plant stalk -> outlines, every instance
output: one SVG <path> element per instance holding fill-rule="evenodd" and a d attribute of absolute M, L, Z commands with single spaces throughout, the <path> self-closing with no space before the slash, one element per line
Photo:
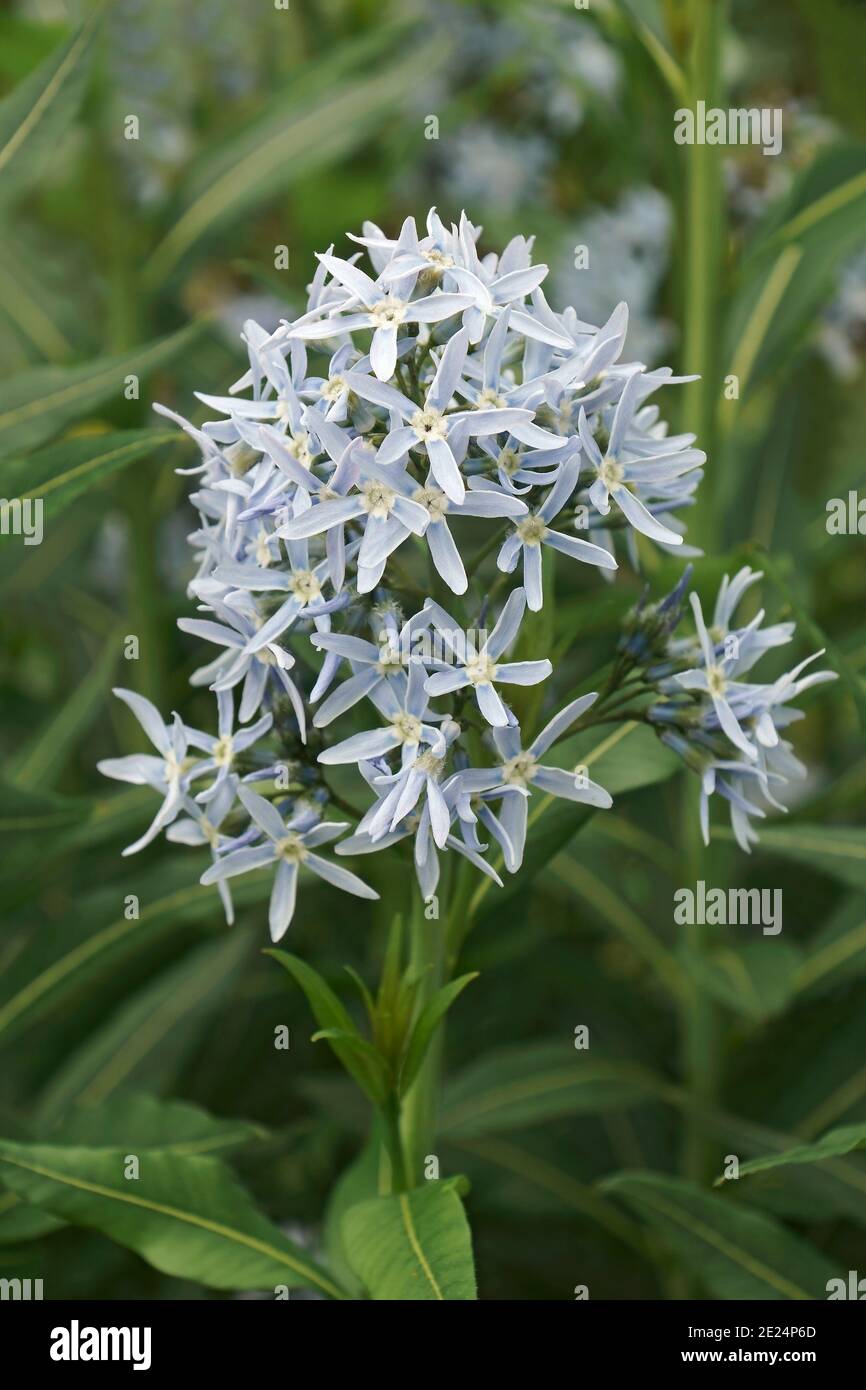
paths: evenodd
<path fill-rule="evenodd" d="M 683 312 L 683 371 L 700 374 L 700 380 L 686 388 L 684 400 L 684 428 L 693 431 L 712 466 L 714 455 L 714 437 L 719 391 L 719 317 L 724 239 L 724 201 L 722 147 L 699 143 L 687 146 Z M 721 59 L 728 0 L 689 0 L 688 90 L 690 106 L 696 113 L 698 100 L 706 103 L 706 109 L 725 104 Z M 690 521 L 690 537 L 699 544 L 706 544 L 712 511 L 713 475 L 711 466 Z"/>
<path fill-rule="evenodd" d="M 434 1152 L 441 1083 L 444 1042 L 444 1021 L 436 1031 L 415 1081 L 403 1102 L 401 1126 L 409 1186 L 420 1180 L 426 1157 Z M 412 870 L 412 902 L 409 923 L 410 933 L 409 966 L 419 979 L 417 1008 L 422 1008 L 439 987 L 447 981 L 444 942 L 444 921 L 425 917 L 425 905 Z M 444 893 L 448 893 L 448 880 L 443 869 Z"/>

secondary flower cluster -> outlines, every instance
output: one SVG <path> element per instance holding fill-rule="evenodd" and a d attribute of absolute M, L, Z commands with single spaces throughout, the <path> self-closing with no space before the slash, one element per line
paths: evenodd
<path fill-rule="evenodd" d="M 647 669 L 647 678 L 664 698 L 649 709 L 648 719 L 662 729 L 661 737 L 701 778 L 700 818 L 704 842 L 709 843 L 709 797 L 715 792 L 728 802 L 732 829 L 738 844 L 747 853 L 758 838 L 751 819 L 766 817 L 762 803 L 781 811 L 787 810 L 772 793 L 793 779 L 805 778 L 806 771 L 782 733 L 804 715 L 791 704 L 806 689 L 836 679 L 836 672 L 824 671 L 800 674 L 824 653 L 818 651 L 772 682 L 761 684 L 744 679 L 764 654 L 791 641 L 796 626 L 790 621 L 764 626 L 764 609 L 742 626 L 734 618 L 744 595 L 763 575 L 745 566 L 730 579 L 726 574 L 717 595 L 711 624 L 707 627 L 698 594 L 689 594 L 697 632 L 694 638 L 666 638 L 666 660 Z"/>
<path fill-rule="evenodd" d="M 268 864 L 276 866 L 269 927 L 277 940 L 291 920 L 300 865 L 352 894 L 376 896 L 359 878 L 315 851 L 350 827 L 326 818 L 328 806 L 347 806 L 330 769 L 352 763 L 365 779 L 373 801 L 335 853 L 357 855 L 412 836 L 417 875 L 425 897 L 436 891 L 439 852 L 455 851 L 499 883 L 499 872 L 484 856 L 492 844 L 508 872 L 522 863 L 529 796 L 534 789 L 603 807 L 611 801 L 601 786 L 540 761 L 592 703 L 594 694 L 572 701 L 534 738 L 525 740 L 507 692 L 548 678 L 550 660 L 513 658 L 525 612 L 544 603 L 544 552 L 611 574 L 621 553 L 637 565 L 637 535 L 684 554 L 682 511 L 692 500 L 704 460 L 691 435 L 671 436 L 649 397 L 673 375 L 620 360 L 628 321 L 623 303 L 600 329 L 550 307 L 541 288 L 548 268 L 531 264 L 531 242 L 516 236 L 499 256 L 477 251 L 478 230 L 465 217 L 448 228 L 432 210 L 422 236 L 410 217 L 394 241 L 370 223 L 354 241 L 367 250 L 372 275 L 351 258 L 322 253 L 304 314 L 269 335 L 250 321 L 243 332 L 251 365 L 226 396 L 199 395 L 212 418 L 200 427 L 159 406 L 195 440 L 202 452 L 194 500 L 201 523 L 190 539 L 199 563 L 190 590 L 203 616 L 181 620 L 181 629 L 216 649 L 191 681 L 216 693 L 217 735 L 165 721 L 150 703 L 120 690 L 157 752 L 102 762 L 105 775 L 152 786 L 164 800 L 150 828 L 126 853 L 140 849 L 164 829 L 173 842 L 211 846 L 213 862 L 201 881 L 218 884 L 230 919 L 229 878 Z M 499 576 L 482 595 L 475 572 L 486 555 L 495 555 Z M 362 702 L 361 732 L 332 736 L 332 727 Z M 473 519 L 472 554 L 461 541 L 466 519 Z"/>

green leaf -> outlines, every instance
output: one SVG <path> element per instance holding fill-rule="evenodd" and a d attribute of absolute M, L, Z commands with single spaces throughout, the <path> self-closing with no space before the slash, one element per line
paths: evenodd
<path fill-rule="evenodd" d="M 12 760 L 9 771 L 13 781 L 21 788 L 50 790 L 62 772 L 68 758 L 103 706 L 121 650 L 122 627 L 109 634 L 101 652 L 84 678 L 60 706 L 45 728 Z"/>
<path fill-rule="evenodd" d="M 126 953 L 150 952 L 165 935 L 176 934 L 181 924 L 190 920 L 197 924 L 222 915 L 222 906 L 216 893 L 203 895 L 199 883 L 189 883 L 189 867 L 181 866 L 182 887 L 142 900 L 139 919 L 129 919 L 124 913 L 105 924 L 95 926 L 86 912 L 81 921 L 66 920 L 43 927 L 30 946 L 3 974 L 4 995 L 0 1001 L 0 1038 L 4 1042 L 15 1037 L 22 1028 L 40 1021 L 48 1010 L 61 1011 L 91 977 L 117 968 L 118 962 Z M 261 903 L 271 891 L 266 881 L 252 878 L 232 889 L 236 906 Z M 164 864 L 156 878 L 163 886 L 168 876 Z"/>
<path fill-rule="evenodd" d="M 797 178 L 785 203 L 774 205 L 766 221 L 755 236 L 745 258 L 739 284 L 731 304 L 727 333 L 730 357 L 728 371 L 738 377 L 741 400 L 748 384 L 789 362 L 815 312 L 835 289 L 838 267 L 861 246 L 863 221 L 866 214 L 866 153 L 862 146 L 835 145 L 821 152 Z"/>
<path fill-rule="evenodd" d="M 790 825 L 771 825 L 761 828 L 759 850 L 801 863 L 822 874 L 859 888 L 866 888 L 866 834 L 861 827 L 829 826 L 796 822 Z M 719 838 L 732 839 L 731 833 L 720 826 Z"/>
<path fill-rule="evenodd" d="M 348 1012 L 323 978 L 303 960 L 289 953 L 276 949 L 269 949 L 264 953 L 271 956 L 285 968 L 304 992 L 317 1022 L 325 1032 L 331 1047 L 345 1069 L 376 1104 L 380 1104 L 383 1097 L 381 1076 L 378 1068 L 363 1049 L 356 1045 L 365 1043 Z"/>
<path fill-rule="evenodd" d="M 45 1136 L 49 1142 L 67 1147 L 114 1148 L 125 1145 L 136 1152 L 141 1148 L 170 1149 L 174 1152 L 202 1155 L 228 1151 L 265 1135 L 264 1128 L 243 1120 L 218 1118 L 190 1102 L 162 1099 L 143 1092 L 129 1091 L 111 1096 L 88 1108 L 81 1106 L 73 1109 L 50 1136 Z"/>
<path fill-rule="evenodd" d="M 5 498 L 42 498 L 45 519 L 50 519 L 58 515 L 76 499 L 111 475 L 167 445 L 179 443 L 186 436 L 154 430 L 132 430 L 121 432 L 68 439 L 39 451 L 26 458 L 8 462 L 0 466 L 0 482 Z"/>
<path fill-rule="evenodd" d="M 261 1213 L 231 1173 L 219 1160 L 162 1150 L 141 1150 L 139 1179 L 127 1179 L 124 1174 L 129 1147 L 112 1150 L 0 1141 L 0 1176 L 24 1200 L 73 1225 L 95 1229 L 136 1253 L 161 1272 L 215 1289 L 276 1289 L 279 1285 L 316 1288 L 334 1299 L 344 1296 L 338 1285 Z"/>
<path fill-rule="evenodd" d="M 342 1285 L 354 1295 L 360 1295 L 364 1290 L 349 1264 L 343 1233 L 343 1219 L 350 1209 L 387 1191 L 381 1180 L 382 1145 L 376 1125 L 371 1136 L 355 1159 L 341 1175 L 330 1192 L 325 1215 L 323 1231 L 324 1243 L 329 1265 Z"/>
<path fill-rule="evenodd" d="M 827 1281 L 840 1272 L 820 1252 L 759 1211 L 705 1191 L 686 1180 L 645 1172 L 627 1172 L 604 1179 L 601 1190 L 620 1198 L 655 1231 L 684 1269 L 698 1276 L 713 1296 L 724 1299 L 803 1300 L 825 1298 Z"/>
<path fill-rule="evenodd" d="M 5 455 L 35 448 L 55 435 L 68 423 L 80 418 L 105 401 L 124 402 L 124 379 L 129 375 L 144 377 L 157 367 L 163 366 L 190 344 L 201 332 L 201 325 L 195 322 L 176 333 L 122 355 L 97 358 L 78 366 L 39 366 L 17 374 L 0 383 L 0 452 Z"/>
<path fill-rule="evenodd" d="M 796 986 L 798 992 L 817 994 L 833 987 L 841 981 L 861 978 L 866 972 L 866 902 L 861 894 L 856 894 L 847 898 L 807 945 L 806 956 L 798 972 Z"/>
<path fill-rule="evenodd" d="M 683 995 L 688 984 L 680 962 L 641 915 L 634 910 L 621 890 L 613 888 L 588 868 L 585 861 L 588 856 L 567 850 L 557 856 L 550 865 L 550 873 L 565 884 L 572 894 L 576 894 L 600 915 L 605 922 L 625 940 L 634 952 L 647 962 L 659 980 L 671 994 L 678 997 Z"/>
<path fill-rule="evenodd" d="M 629 23 L 673 95 L 681 103 L 687 102 L 689 95 L 686 76 L 670 49 L 665 39 L 662 25 L 658 23 L 658 15 L 651 9 L 636 6 L 632 0 L 618 0 L 617 8 L 626 16 Z M 643 8 L 644 13 L 639 13 L 638 8 Z"/>
<path fill-rule="evenodd" d="M 234 932 L 200 944 L 150 980 L 130 998 L 124 999 L 102 1025 L 93 1029 L 82 1044 L 55 1073 L 40 1102 L 39 1113 L 43 1123 L 64 1113 L 73 1102 L 98 1106 L 119 1088 L 134 1085 L 166 1089 L 203 1033 L 233 983 L 242 958 L 250 948 L 244 933 Z"/>
<path fill-rule="evenodd" d="M 779 1154 L 768 1155 L 751 1160 L 739 1166 L 738 1178 L 784 1166 L 812 1164 L 843 1156 L 866 1147 L 866 1123 L 835 1128 L 814 1143 L 800 1145 Z M 715 1186 L 721 1186 L 726 1180 L 724 1175 L 716 1179 Z"/>
<path fill-rule="evenodd" d="M 7 204 L 40 180 L 46 160 L 55 153 L 58 142 L 66 133 L 80 103 L 86 84 L 94 35 L 100 12 L 98 7 L 74 34 L 0 103 L 0 203 Z"/>
<path fill-rule="evenodd" d="M 379 1197 L 349 1208 L 342 1223 L 346 1253 L 354 1271 L 374 1300 L 415 1301 L 475 1300 L 477 1296 L 470 1230 L 453 1178 L 447 1181 L 428 1181 L 422 1187 L 388 1197 Z"/>
<path fill-rule="evenodd" d="M 567 1041 L 556 1043 L 541 1043 L 501 1049 L 468 1067 L 446 1086 L 441 1124 L 442 1132 L 460 1138 L 527 1128 L 566 1115 L 597 1113 L 651 1102 L 658 1085 L 650 1073 L 637 1066 L 605 1061 L 590 1061 L 586 1052 L 577 1050 Z"/>
<path fill-rule="evenodd" d="M 437 1027 L 457 998 L 471 981 L 479 976 L 477 971 L 460 977 L 438 990 L 423 1008 L 412 1030 L 400 1078 L 400 1093 L 408 1091 L 417 1075 Z"/>
<path fill-rule="evenodd" d="M 79 1108 L 73 1111 L 51 1135 L 44 1136 L 51 1144 L 65 1147 L 116 1148 L 120 1145 L 133 1152 L 148 1148 L 166 1148 L 178 1153 L 202 1154 L 229 1151 L 265 1134 L 262 1128 L 241 1120 L 221 1120 L 186 1102 L 161 1100 L 145 1093 L 128 1093 L 112 1097 L 92 1108 Z M 0 1244 L 33 1239 L 60 1227 L 64 1223 L 46 1213 L 25 1205 L 15 1193 L 3 1191 L 0 1195 Z"/>
<path fill-rule="evenodd" d="M 759 1021 L 782 1012 L 793 997 L 797 974 L 802 961 L 802 951 L 792 943 L 779 940 L 765 940 L 736 947 L 713 949 L 705 953 L 686 949 L 681 952 L 681 959 L 688 971 L 712 997 L 744 1017 Z"/>
<path fill-rule="evenodd" d="M 240 135 L 233 136 L 223 148 L 195 165 L 195 177 L 185 191 L 177 219 L 156 249 L 144 272 L 151 283 L 160 283 L 197 241 L 316 169 L 348 156 L 393 111 L 420 80 L 436 68 L 447 50 L 441 42 L 408 43 L 405 27 L 383 26 L 355 45 L 345 45 L 335 56 L 305 64 L 302 78 L 292 83 L 288 98 L 281 96 Z M 385 56 L 392 45 L 401 56 Z"/>
<path fill-rule="evenodd" d="M 387 1065 L 383 1057 L 372 1043 L 355 1032 L 349 1032 L 335 1028 L 326 1028 L 318 1031 L 310 1037 L 312 1042 L 324 1040 L 332 1044 L 339 1044 L 354 1059 L 359 1070 L 369 1077 L 368 1093 L 378 1106 L 384 1103 L 388 1089 Z"/>

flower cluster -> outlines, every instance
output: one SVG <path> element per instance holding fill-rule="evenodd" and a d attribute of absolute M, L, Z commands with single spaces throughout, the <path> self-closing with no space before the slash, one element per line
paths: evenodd
<path fill-rule="evenodd" d="M 215 650 L 191 680 L 217 695 L 218 734 L 187 728 L 176 714 L 170 724 L 142 697 L 120 690 L 157 752 L 102 762 L 106 775 L 151 786 L 164 800 L 150 828 L 126 853 L 140 849 L 164 829 L 173 842 L 211 846 L 213 862 L 201 881 L 218 884 L 230 918 L 229 878 L 266 865 L 276 865 L 269 924 L 277 940 L 291 921 L 300 866 L 353 894 L 376 896 L 358 877 L 315 851 L 350 827 L 328 817 L 329 808 L 347 809 L 339 768 L 354 765 L 373 798 L 335 854 L 368 854 L 411 836 L 418 880 L 426 897 L 436 891 L 440 854 L 454 851 L 500 884 L 489 850 L 510 873 L 522 863 L 530 795 L 536 790 L 601 807 L 611 805 L 603 787 L 543 762 L 547 750 L 591 707 L 594 694 L 572 700 L 533 738 L 520 731 L 521 688 L 547 680 L 553 670 L 547 656 L 525 652 L 524 614 L 542 609 L 552 560 L 610 575 L 623 555 L 637 565 L 639 537 L 684 554 L 682 512 L 692 501 L 704 460 L 691 435 L 671 436 L 650 398 L 673 375 L 620 359 L 628 323 L 623 303 L 600 328 L 550 308 L 541 287 L 548 268 L 531 264 L 531 242 L 516 236 L 500 255 L 478 253 L 478 230 L 464 217 L 449 228 L 432 210 L 422 235 L 410 217 L 394 240 L 369 223 L 353 241 L 366 251 L 372 274 L 330 250 L 321 255 L 304 314 L 269 335 L 251 321 L 244 328 L 249 367 L 225 396 L 199 395 L 211 418 L 199 427 L 162 407 L 199 445 L 195 502 L 201 522 L 190 539 L 198 560 L 190 590 L 202 616 L 180 620 L 181 629 Z M 478 566 L 495 554 L 497 577 L 482 590 Z M 471 554 L 460 533 L 471 523 Z"/>
<path fill-rule="evenodd" d="M 698 594 L 689 595 L 697 632 L 694 638 L 667 638 L 666 659 L 646 673 L 662 699 L 648 710 L 648 718 L 663 730 L 660 737 L 701 777 L 700 819 L 704 842 L 709 843 L 709 797 L 717 792 L 729 805 L 732 830 L 739 845 L 747 853 L 758 837 L 750 821 L 766 817 L 762 804 L 786 811 L 773 792 L 792 780 L 806 777 L 806 771 L 782 733 L 804 715 L 791 704 L 806 689 L 837 678 L 831 670 L 801 674 L 824 653 L 818 651 L 772 682 L 761 684 L 746 679 L 760 658 L 771 649 L 787 644 L 795 634 L 792 621 L 763 626 L 765 614 L 761 609 L 747 624 L 737 625 L 736 612 L 745 593 L 763 576 L 745 566 L 731 580 L 726 574 L 717 595 L 711 625 L 707 627 Z"/>

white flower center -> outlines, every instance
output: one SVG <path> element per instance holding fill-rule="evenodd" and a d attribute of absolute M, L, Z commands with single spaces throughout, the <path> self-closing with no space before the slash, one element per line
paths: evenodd
<path fill-rule="evenodd" d="M 519 455 L 512 448 L 506 448 L 501 451 L 498 461 L 498 466 L 505 472 L 507 476 L 512 477 L 521 467 L 522 461 Z"/>
<path fill-rule="evenodd" d="M 376 481 L 368 481 L 361 489 L 362 504 L 366 512 L 371 516 L 378 519 L 386 519 L 393 508 L 397 495 L 395 491 L 383 483 Z"/>
<path fill-rule="evenodd" d="M 609 457 L 605 457 L 598 469 L 598 476 L 610 492 L 615 492 L 623 482 L 624 470 L 621 464 Z"/>
<path fill-rule="evenodd" d="M 166 779 L 170 782 L 177 781 L 181 776 L 183 769 L 183 765 L 177 758 L 173 750 L 170 749 L 164 756 Z"/>
<path fill-rule="evenodd" d="M 286 439 L 286 451 L 292 456 L 304 467 L 308 469 L 313 465 L 313 454 L 310 449 L 310 439 L 308 434 L 300 431 L 296 436 Z"/>
<path fill-rule="evenodd" d="M 297 571 L 291 575 L 289 582 L 290 591 L 303 603 L 309 603 L 320 597 L 322 591 L 318 580 L 312 571 Z"/>
<path fill-rule="evenodd" d="M 397 326 L 404 321 L 407 307 L 404 302 L 393 296 L 388 296 L 371 307 L 369 312 L 372 319 L 377 327 Z"/>
<path fill-rule="evenodd" d="M 221 767 L 230 767 L 234 755 L 233 744 L 233 739 L 229 734 L 218 739 L 214 747 L 212 755 L 215 763 Z"/>
<path fill-rule="evenodd" d="M 525 546 L 539 546 L 546 535 L 547 528 L 542 518 L 536 515 L 530 515 L 517 524 L 516 530 Z"/>
<path fill-rule="evenodd" d="M 432 752 L 428 751 L 416 759 L 414 765 L 417 770 L 438 780 L 440 774 L 444 766 L 444 759 L 438 757 Z"/>
<path fill-rule="evenodd" d="M 492 682 L 495 678 L 497 669 L 495 664 L 486 653 L 482 652 L 468 659 L 465 665 L 466 672 L 471 682 L 476 685 L 482 683 Z"/>
<path fill-rule="evenodd" d="M 443 414 L 434 408 L 426 408 L 415 413 L 410 422 L 419 440 L 424 441 L 431 439 L 443 440 L 447 438 L 447 426 Z"/>
<path fill-rule="evenodd" d="M 413 494 L 413 499 L 426 509 L 433 520 L 438 521 L 442 520 L 449 507 L 449 500 L 444 492 L 432 486 L 417 489 Z"/>
<path fill-rule="evenodd" d="M 504 781 L 508 784 L 525 788 L 533 779 L 537 770 L 537 765 L 536 761 L 529 752 L 522 751 L 512 759 L 504 761 L 502 765 Z"/>
<path fill-rule="evenodd" d="M 715 697 L 719 697 L 723 696 L 727 685 L 727 680 L 724 671 L 719 666 L 711 665 L 707 667 L 706 674 L 708 689 L 711 696 Z"/>
<path fill-rule="evenodd" d="M 308 852 L 301 837 L 294 832 L 289 832 L 284 838 L 277 842 L 276 847 L 278 856 L 291 863 L 300 863 L 305 859 Z"/>
<path fill-rule="evenodd" d="M 346 389 L 346 384 L 343 376 L 335 375 L 327 380 L 323 386 L 320 394 L 322 398 L 332 403 L 337 401 Z"/>
<path fill-rule="evenodd" d="M 422 729 L 421 721 L 415 717 L 405 712 L 399 712 L 391 722 L 391 729 L 401 743 L 419 743 Z"/>
<path fill-rule="evenodd" d="M 422 253 L 431 265 L 443 269 L 449 268 L 453 266 L 454 262 L 451 256 L 437 248 L 433 248 Z"/>
<path fill-rule="evenodd" d="M 492 388 L 484 388 L 479 394 L 476 404 L 477 409 L 501 409 L 506 408 L 507 402 L 503 397 Z"/>

